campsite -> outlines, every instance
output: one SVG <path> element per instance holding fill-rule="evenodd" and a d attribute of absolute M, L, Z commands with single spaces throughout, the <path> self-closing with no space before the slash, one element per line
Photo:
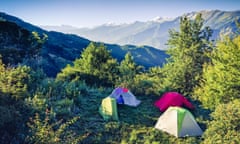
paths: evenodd
<path fill-rule="evenodd" d="M 112 119 L 104 120 L 102 116 L 99 114 L 98 109 L 101 104 L 101 100 L 99 98 L 99 105 L 94 106 L 90 107 L 87 104 L 85 108 L 88 111 L 92 111 L 97 109 L 95 115 L 88 115 L 82 119 L 82 127 L 86 128 L 85 130 L 89 132 L 88 138 L 84 139 L 82 143 L 87 143 L 92 142 L 97 143 L 101 143 L 102 140 L 105 143 L 147 143 L 157 143 L 155 144 L 164 143 L 175 143 L 176 141 L 183 144 L 186 143 L 200 143 L 201 139 L 197 136 L 193 137 L 193 136 L 182 138 L 178 138 L 172 135 L 156 129 L 154 127 L 158 121 L 159 117 L 162 113 L 153 105 L 156 98 L 152 97 L 148 97 L 140 96 L 141 100 L 141 104 L 136 107 L 120 104 L 117 105 L 118 109 L 118 119 Z M 102 95 L 101 98 L 104 99 L 106 95 Z M 202 127 L 205 123 L 200 123 Z M 94 121 L 94 125 L 90 123 Z M 109 94 L 112 92 L 110 91 L 107 93 Z M 93 121 L 89 121 L 90 118 Z"/>
<path fill-rule="evenodd" d="M 11 22 L 0 21 L 3 25 L 26 33 L 25 40 L 19 39 L 19 43 L 29 47 L 29 53 L 25 53 L 20 50 L 16 55 L 17 60 L 12 58 L 8 50 L 4 51 L 4 56 L 0 63 L 0 87 L 1 137 L 1 143 L 81 143 L 85 144 L 94 143 L 124 144 L 147 143 L 151 144 L 172 143 L 184 144 L 211 143 L 239 143 L 239 118 L 240 113 L 239 106 L 239 86 L 236 80 L 240 77 L 239 66 L 239 60 L 232 61 L 232 58 L 239 59 L 239 46 L 240 37 L 236 36 L 233 40 L 218 41 L 218 49 L 212 49 L 212 55 L 202 55 L 202 47 L 206 48 L 209 53 L 209 47 L 205 47 L 208 36 L 202 38 L 202 33 L 207 32 L 201 30 L 201 13 L 194 20 L 190 20 L 186 17 L 181 18 L 181 31 L 172 33 L 170 41 L 175 48 L 169 50 L 169 63 L 161 67 L 151 67 L 148 71 L 143 66 L 136 64 L 130 52 L 126 53 L 125 57 L 119 63 L 111 54 L 103 43 L 90 42 L 77 59 L 74 60 L 72 65 L 68 64 L 54 78 L 47 76 L 41 68 L 39 61 L 34 61 L 39 51 L 31 49 L 40 48 L 46 39 L 46 35 L 41 36 L 36 33 L 32 34 Z M 186 51 L 182 51 L 182 41 L 187 33 L 183 30 L 187 27 L 199 27 L 196 39 L 189 39 L 185 44 L 198 42 L 197 47 L 186 48 Z M 14 67 L 8 67 L 6 62 L 19 62 L 19 60 L 29 65 L 18 65 Z M 4 31 L 9 41 L 14 40 L 15 33 Z M 22 41 L 31 43 L 30 47 Z M 196 53 L 196 57 L 187 53 Z M 210 58 L 213 64 L 207 64 Z M 185 60 L 181 55 L 188 56 Z M 190 31 L 194 36 L 196 31 Z M 225 56 L 221 56 L 223 50 Z M 19 55 L 27 55 L 21 58 Z M 225 51 L 226 47 L 231 50 Z M 33 58 L 27 60 L 29 56 Z M 204 65 L 199 65 L 200 61 Z M 170 111 L 170 114 L 164 113 Z M 175 55 L 178 51 L 179 55 Z"/>
<path fill-rule="evenodd" d="M 189 8 L 189 4 L 182 1 L 170 6 L 162 1 L 117 1 L 85 1 L 54 1 L 22 1 L 12 0 L 10 1 L 2 1 L 0 7 L 0 144 L 240 144 L 240 138 L 240 11 L 209 10 L 188 12 L 171 19 L 157 18 L 118 24 L 108 23 L 95 26 L 98 20 L 111 20 L 103 16 L 110 16 L 114 10 L 126 17 L 143 18 L 145 13 L 165 9 L 164 14 L 168 14 L 172 11 L 179 10 L 180 2 L 184 8 Z M 88 18 L 96 19 L 90 23 L 92 28 L 79 29 L 69 25 L 56 26 L 44 26 L 31 23 L 34 17 L 41 22 L 49 22 L 53 20 L 58 25 L 56 18 L 65 22 L 90 22 Z M 92 33 L 96 41 L 73 32 L 84 32 L 84 36 Z M 114 41 L 102 42 L 99 38 L 109 39 L 127 43 L 118 43 Z M 52 30 L 50 28 L 64 28 L 66 33 Z M 26 16 L 30 15 L 30 19 L 16 17 L 22 13 Z M 216 1 L 214 7 L 221 2 L 224 7 L 230 3 Z M 15 16 L 7 13 L 8 11 L 17 12 Z M 141 8 L 136 11 L 132 10 L 138 8 L 139 4 L 143 4 Z M 240 2 L 234 1 L 238 3 L 231 6 L 240 6 Z M 104 15 L 98 16 L 104 11 L 108 11 Z M 4 6 L 6 13 L 1 11 Z"/>
<path fill-rule="evenodd" d="M 157 144 L 166 143 L 190 144 L 203 143 L 218 143 L 239 142 L 239 114 L 238 83 L 234 83 L 233 79 L 239 78 L 239 62 L 229 58 L 239 58 L 239 45 L 240 37 L 236 36 L 233 40 L 219 41 L 219 49 L 212 51 L 211 58 L 196 53 L 197 59 L 190 54 L 185 60 L 180 56 L 186 53 L 194 53 L 199 47 L 201 51 L 209 37 L 202 37 L 201 33 L 207 32 L 201 30 L 201 13 L 193 21 L 184 16 L 181 21 L 182 31 L 173 33 L 169 41 L 173 41 L 174 51 L 169 50 L 170 57 L 168 63 L 162 67 L 153 67 L 146 71 L 143 66 L 136 64 L 130 52 L 126 53 L 125 57 L 119 63 L 111 54 L 103 43 L 92 42 L 84 49 L 79 58 L 75 59 L 72 65 L 66 65 L 54 78 L 48 77 L 41 68 L 38 62 L 34 63 L 34 56 L 39 52 L 30 49 L 36 48 L 28 45 L 31 53 L 14 53 L 32 57 L 33 59 L 11 59 L 8 50 L 3 51 L 5 55 L 0 62 L 1 77 L 0 81 L 0 104 L 1 120 L 0 124 L 2 137 L 0 142 L 19 143 L 80 143 L 87 144 L 91 143 L 118 144 L 153 143 Z M 198 38 L 188 40 L 192 42 L 198 42 L 198 47 L 191 47 L 185 51 L 181 51 L 179 46 L 186 35 L 184 27 L 199 27 Z M 40 36 L 36 33 L 32 34 L 26 31 L 26 39 L 39 49 L 46 39 L 45 35 Z M 15 67 L 9 67 L 3 62 L 13 62 L 16 61 L 23 61 L 29 64 Z M 2 24 L 24 32 L 20 27 L 13 23 L 3 21 Z M 16 35 L 6 31 L 9 40 Z M 214 64 L 206 65 L 210 58 Z M 226 56 L 221 57 L 222 50 Z M 226 52 L 225 47 L 232 49 Z M 221 70 L 223 65 L 228 68 Z M 199 59 L 204 66 L 199 65 Z M 195 36 L 195 29 L 191 33 Z M 170 115 L 164 113 L 170 111 Z M 231 43 L 231 47 L 226 43 Z M 180 55 L 175 55 L 176 51 Z"/>

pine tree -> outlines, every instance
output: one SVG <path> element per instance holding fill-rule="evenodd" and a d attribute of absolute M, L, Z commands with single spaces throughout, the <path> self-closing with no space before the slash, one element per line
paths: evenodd
<path fill-rule="evenodd" d="M 81 58 L 77 59 L 73 62 L 75 64 L 72 66 L 68 65 L 67 67 L 63 69 L 61 73 L 58 74 L 57 79 L 64 80 L 64 79 L 73 80 L 78 80 L 78 79 L 86 81 L 87 84 L 95 84 L 103 86 L 108 85 L 112 85 L 115 83 L 117 74 L 118 72 L 117 66 L 118 66 L 117 60 L 113 58 L 112 57 L 110 53 L 103 44 L 100 44 L 92 42 L 89 45 L 81 54 Z"/>
<path fill-rule="evenodd" d="M 119 83 L 120 85 L 125 83 L 126 84 L 130 82 L 131 83 L 136 75 L 140 71 L 141 67 L 136 65 L 136 63 L 135 63 L 131 54 L 131 53 L 128 52 L 125 56 L 124 60 L 121 61 L 119 68 L 120 75 L 119 76 Z"/>
<path fill-rule="evenodd" d="M 170 30 L 169 35 L 170 33 L 170 38 L 168 41 L 169 50 L 167 52 L 170 56 L 167 64 L 163 68 L 163 72 L 165 76 L 163 84 L 165 87 L 165 89 L 170 89 L 178 91 L 186 94 L 190 94 L 195 86 L 197 85 L 202 73 L 202 67 L 205 62 L 209 60 L 206 54 L 211 50 L 210 37 L 212 33 L 211 29 L 208 27 L 203 28 L 203 19 L 199 13 L 194 20 L 192 20 L 186 16 L 182 17 L 180 20 L 180 31 L 178 32 L 174 30 Z"/>

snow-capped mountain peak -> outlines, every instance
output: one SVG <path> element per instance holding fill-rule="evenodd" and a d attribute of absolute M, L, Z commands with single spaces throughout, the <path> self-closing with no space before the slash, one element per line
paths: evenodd
<path fill-rule="evenodd" d="M 165 18 L 157 16 L 157 17 L 154 18 L 150 21 L 161 23 L 166 21 L 170 21 L 174 18 Z"/>

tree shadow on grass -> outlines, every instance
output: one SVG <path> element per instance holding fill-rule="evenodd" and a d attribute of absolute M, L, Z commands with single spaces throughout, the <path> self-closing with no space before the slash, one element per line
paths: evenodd
<path fill-rule="evenodd" d="M 153 98 L 149 97 L 140 97 L 138 98 L 142 101 L 141 102 L 137 107 L 133 107 L 125 105 L 118 105 L 118 108 L 119 120 L 126 123 L 131 124 L 138 125 L 142 125 L 150 127 L 154 127 L 155 123 L 156 123 L 158 118 L 161 114 L 161 112 L 153 105 L 154 101 Z"/>

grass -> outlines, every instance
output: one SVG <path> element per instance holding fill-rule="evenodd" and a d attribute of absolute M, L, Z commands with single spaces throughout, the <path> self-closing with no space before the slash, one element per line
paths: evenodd
<path fill-rule="evenodd" d="M 197 137 L 177 138 L 166 133 L 153 128 L 158 119 L 161 113 L 153 104 L 158 97 L 135 96 L 140 100 L 141 100 L 141 104 L 137 107 L 132 107 L 124 105 L 118 105 L 119 121 L 104 121 L 100 114 L 98 113 L 98 109 L 101 103 L 101 100 L 107 96 L 107 92 L 100 93 L 95 91 L 89 93 L 85 98 L 82 98 L 79 106 L 80 110 L 80 119 L 75 125 L 75 127 L 79 133 L 85 137 L 81 142 L 83 144 L 95 143 L 106 144 L 137 144 L 135 143 L 144 144 L 170 144 L 174 143 L 181 144 L 196 144 L 201 142 L 201 138 Z"/>

